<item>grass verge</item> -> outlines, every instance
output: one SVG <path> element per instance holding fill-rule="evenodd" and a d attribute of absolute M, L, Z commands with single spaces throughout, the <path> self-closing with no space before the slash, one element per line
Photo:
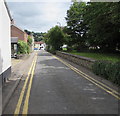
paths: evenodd
<path fill-rule="evenodd" d="M 103 53 L 89 53 L 81 52 L 83 53 L 75 52 L 68 52 L 75 55 L 78 55 L 90 58 L 97 60 L 105 60 L 109 61 L 116 62 L 120 61 L 120 55 L 116 54 L 112 54 L 106 53 L 107 54 Z"/>

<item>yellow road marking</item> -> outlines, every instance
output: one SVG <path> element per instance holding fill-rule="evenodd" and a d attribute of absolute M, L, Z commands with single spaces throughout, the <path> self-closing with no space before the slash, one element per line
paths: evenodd
<path fill-rule="evenodd" d="M 21 113 L 25 116 L 26 116 L 28 112 L 28 105 L 29 101 L 30 93 L 31 90 L 33 77 L 36 63 L 36 59 L 35 61 L 32 72 L 30 80 L 28 87 L 28 88 L 25 100 L 23 108 L 23 112 Z M 37 57 L 36 58 L 37 60 Z"/>
<path fill-rule="evenodd" d="M 61 59 L 55 56 L 52 56 L 54 57 L 63 63 L 61 62 L 76 72 L 83 77 L 90 81 L 97 86 L 99 87 L 108 93 L 114 96 L 115 97 L 120 100 L 120 97 L 114 94 L 115 93 L 117 94 L 120 95 L 118 92 L 112 89 L 106 85 L 92 78 L 92 77 L 89 76 L 71 65 L 63 61 L 63 60 L 61 60 Z M 106 87 L 107 89 L 103 88 Z M 101 84 L 100 86 L 99 84 Z M 107 89 L 109 89 L 108 91 Z M 110 92 L 109 90 L 111 90 Z M 104 87 L 101 87 L 104 86 Z M 96 81 L 94 82 L 94 81 Z M 100 83 L 98 84 L 98 83 Z M 101 85 L 103 85 L 101 86 Z M 113 91 L 111 92 L 111 91 Z M 113 92 L 115 92 L 113 93 Z M 97 82 L 97 83 L 96 83 Z"/>
<path fill-rule="evenodd" d="M 28 75 L 25 81 L 24 85 L 20 94 L 20 96 L 15 110 L 14 115 L 14 116 L 18 116 L 18 113 L 19 115 L 21 105 L 25 91 L 28 81 L 29 77 L 30 74 L 34 63 L 35 58 L 34 58 L 31 66 L 29 70 Z"/>
<path fill-rule="evenodd" d="M 120 95 L 119 93 L 111 88 L 100 82 L 86 74 L 74 67 L 75 69 L 76 70 L 80 72 L 82 74 L 91 79 L 105 87 L 115 93 L 119 95 Z M 73 67 L 73 66 L 72 65 L 72 67 Z"/>

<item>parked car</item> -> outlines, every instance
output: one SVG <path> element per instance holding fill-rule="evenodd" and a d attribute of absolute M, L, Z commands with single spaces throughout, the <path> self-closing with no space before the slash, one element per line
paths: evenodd
<path fill-rule="evenodd" d="M 38 48 L 34 48 L 34 50 L 38 50 Z"/>

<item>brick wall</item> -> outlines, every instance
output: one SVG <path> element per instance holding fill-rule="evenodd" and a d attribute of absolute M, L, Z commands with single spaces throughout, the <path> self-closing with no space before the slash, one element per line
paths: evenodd
<path fill-rule="evenodd" d="M 16 27 L 17 26 L 12 25 L 11 28 L 11 37 L 18 37 L 18 40 L 22 40 L 27 43 L 27 34 L 23 31 Z"/>

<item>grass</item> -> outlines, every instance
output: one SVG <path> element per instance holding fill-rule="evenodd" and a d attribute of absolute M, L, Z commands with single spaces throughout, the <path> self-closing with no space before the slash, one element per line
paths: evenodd
<path fill-rule="evenodd" d="M 116 62 L 120 61 L 120 55 L 116 54 L 112 54 L 106 53 L 107 54 L 103 53 L 87 53 L 81 52 L 83 53 L 75 52 L 68 52 L 75 55 L 78 55 L 90 58 L 97 60 L 106 60 L 114 62 Z"/>

